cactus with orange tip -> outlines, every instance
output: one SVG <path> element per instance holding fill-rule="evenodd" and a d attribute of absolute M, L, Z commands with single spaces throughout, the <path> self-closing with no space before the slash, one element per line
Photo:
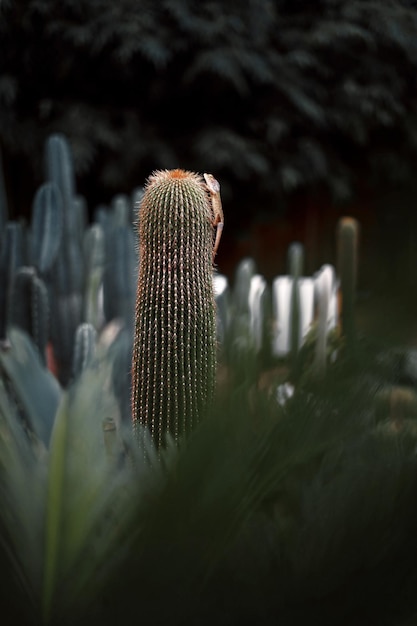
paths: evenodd
<path fill-rule="evenodd" d="M 213 210 L 209 191 L 202 177 L 192 172 L 177 169 L 154 172 L 147 180 L 144 194 L 138 209 L 138 227 L 140 259 L 136 302 L 134 344 L 132 366 L 132 415 L 134 426 L 140 425 L 148 428 L 157 446 L 162 446 L 167 432 L 177 441 L 183 436 L 187 436 L 207 411 L 213 396 L 216 364 L 216 337 L 215 306 L 212 269 L 213 237 Z"/>

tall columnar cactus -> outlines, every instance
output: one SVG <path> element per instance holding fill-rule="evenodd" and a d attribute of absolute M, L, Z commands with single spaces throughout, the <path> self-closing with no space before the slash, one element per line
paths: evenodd
<path fill-rule="evenodd" d="M 256 273 L 256 264 L 253 258 L 249 257 L 245 257 L 239 263 L 236 269 L 231 301 L 231 306 L 233 319 L 225 343 L 225 354 L 229 365 L 235 380 L 249 385 L 253 383 L 256 376 L 255 359 L 255 349 L 253 337 L 251 330 L 251 321 L 250 300 L 251 282 Z"/>
<path fill-rule="evenodd" d="M 75 178 L 71 151 L 68 141 L 62 134 L 49 135 L 46 145 L 46 169 L 48 181 L 58 188 L 61 196 L 63 208 L 63 220 L 62 241 L 55 261 L 51 269 L 52 273 L 50 284 L 51 302 L 51 337 L 57 362 L 60 381 L 64 384 L 68 383 L 71 376 L 75 332 L 82 319 L 83 307 L 84 273 L 82 246 L 83 200 L 75 195 Z"/>
<path fill-rule="evenodd" d="M 34 267 L 21 266 L 14 274 L 9 297 L 8 316 L 8 326 L 18 326 L 30 335 L 39 352 L 39 355 L 43 365 L 46 365 L 46 348 L 49 336 L 49 316 L 50 318 L 48 293 L 47 288 L 42 278 L 38 276 Z"/>
<path fill-rule="evenodd" d="M 359 224 L 356 219 L 349 217 L 343 217 L 339 220 L 338 227 L 338 273 L 340 278 L 342 299 L 342 331 L 345 338 L 347 351 L 353 356 L 355 350 L 356 336 L 354 313 L 354 307 L 357 276 L 358 252 Z"/>
<path fill-rule="evenodd" d="M 138 213 L 138 226 L 140 257 L 136 304 L 132 376 L 132 408 L 134 424 L 148 427 L 157 446 L 163 445 L 165 432 L 169 432 L 176 440 L 187 435 L 206 412 L 211 401 L 215 384 L 216 347 L 215 306 L 212 271 L 213 237 L 212 225 L 215 221 L 209 192 L 202 178 L 193 172 L 177 169 L 154 172 L 148 179 Z"/>
<path fill-rule="evenodd" d="M 322 268 L 316 279 L 317 307 L 318 312 L 317 317 L 317 335 L 315 349 L 315 358 L 314 363 L 315 373 L 317 377 L 324 377 L 326 370 L 326 366 L 328 323 L 330 300 L 331 284 L 332 276 L 330 266 Z"/>
<path fill-rule="evenodd" d="M 290 346 L 291 362 L 294 375 L 297 365 L 301 339 L 301 329 L 300 324 L 301 320 L 300 301 L 300 278 L 303 272 L 304 258 L 304 249 L 302 244 L 296 242 L 291 245 L 288 252 L 289 264 L 289 270 L 292 280 L 291 296 L 290 317 Z"/>
<path fill-rule="evenodd" d="M 115 224 L 112 229 L 107 231 L 105 238 L 105 256 L 106 260 L 103 275 L 103 293 L 104 315 L 108 322 L 115 318 L 119 318 L 132 327 L 135 304 L 135 283 L 137 260 L 135 245 L 135 236 L 131 225 L 119 225 Z"/>
<path fill-rule="evenodd" d="M 50 271 L 57 257 L 62 244 L 64 215 L 62 198 L 59 189 L 55 183 L 47 182 L 42 185 L 38 190 L 34 198 L 31 225 L 31 262 L 38 271 L 41 276 Z"/>
<path fill-rule="evenodd" d="M 94 361 L 96 351 L 97 333 L 96 329 L 91 323 L 83 322 L 78 327 L 75 335 L 75 339 L 72 374 L 74 378 L 79 377 L 87 368 L 91 366 Z"/>
<path fill-rule="evenodd" d="M 16 271 L 26 263 L 26 234 L 22 223 L 9 220 L 6 224 L 5 231 L 2 235 L 2 243 L 0 253 L 0 283 L 1 287 L 0 292 L 0 340 L 6 339 L 6 331 L 10 294 L 14 275 Z"/>
<path fill-rule="evenodd" d="M 83 318 L 86 322 L 91 323 L 98 331 L 102 328 L 105 322 L 102 299 L 103 277 L 105 269 L 105 235 L 103 227 L 98 223 L 94 223 L 85 231 L 83 245 L 86 271 L 85 274 L 85 287 L 83 305 L 84 305 Z"/>

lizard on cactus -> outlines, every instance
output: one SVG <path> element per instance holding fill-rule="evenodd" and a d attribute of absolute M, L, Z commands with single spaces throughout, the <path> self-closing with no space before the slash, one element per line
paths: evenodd
<path fill-rule="evenodd" d="M 205 180 L 207 189 L 210 195 L 210 199 L 211 199 L 213 216 L 212 225 L 216 227 L 216 236 L 213 249 L 213 262 L 214 260 L 219 246 L 224 224 L 224 219 L 220 191 L 220 185 L 213 175 L 204 173 L 203 175 Z"/>
<path fill-rule="evenodd" d="M 135 327 L 132 366 L 132 417 L 134 426 L 148 427 L 155 443 L 160 448 L 167 432 L 177 441 L 183 436 L 187 436 L 208 410 L 214 391 L 216 360 L 216 324 L 212 263 L 220 241 L 223 219 L 219 184 L 212 175 L 205 174 L 204 179 L 196 173 L 180 169 L 155 171 L 148 179 L 139 205 L 137 222 L 140 248 L 140 257 L 135 314 Z M 213 227 L 218 228 L 213 247 Z"/>

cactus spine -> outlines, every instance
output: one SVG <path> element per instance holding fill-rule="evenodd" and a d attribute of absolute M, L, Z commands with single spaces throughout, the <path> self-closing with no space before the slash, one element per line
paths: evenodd
<path fill-rule="evenodd" d="M 206 412 L 212 398 L 215 379 L 216 347 L 215 307 L 212 270 L 212 252 L 213 240 L 211 202 L 203 179 L 195 173 L 178 169 L 153 172 L 147 181 L 144 195 L 139 207 L 138 226 L 140 257 L 135 316 L 135 331 L 132 367 L 132 402 L 133 422 L 148 427 L 157 446 L 164 444 L 164 433 L 169 432 L 177 442 L 182 435 L 187 435 Z"/>

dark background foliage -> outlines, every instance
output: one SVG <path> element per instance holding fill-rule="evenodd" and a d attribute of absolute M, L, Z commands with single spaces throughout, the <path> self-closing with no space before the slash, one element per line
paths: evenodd
<path fill-rule="evenodd" d="M 65 132 L 73 147 L 79 191 L 87 197 L 91 209 L 120 192 L 130 193 L 155 168 L 181 167 L 213 172 L 221 181 L 229 231 L 235 235 L 261 215 L 269 219 L 280 216 L 306 197 L 345 211 L 365 197 L 365 210 L 377 210 L 390 237 L 396 232 L 394 248 L 398 250 L 406 222 L 408 230 L 414 191 L 413 181 L 417 158 L 417 3 L 404 0 L 216 0 L 141 0 L 61 0 L 4 0 L 0 4 L 0 137 L 12 215 L 28 213 L 35 188 L 42 181 L 44 141 L 50 132 Z"/>

